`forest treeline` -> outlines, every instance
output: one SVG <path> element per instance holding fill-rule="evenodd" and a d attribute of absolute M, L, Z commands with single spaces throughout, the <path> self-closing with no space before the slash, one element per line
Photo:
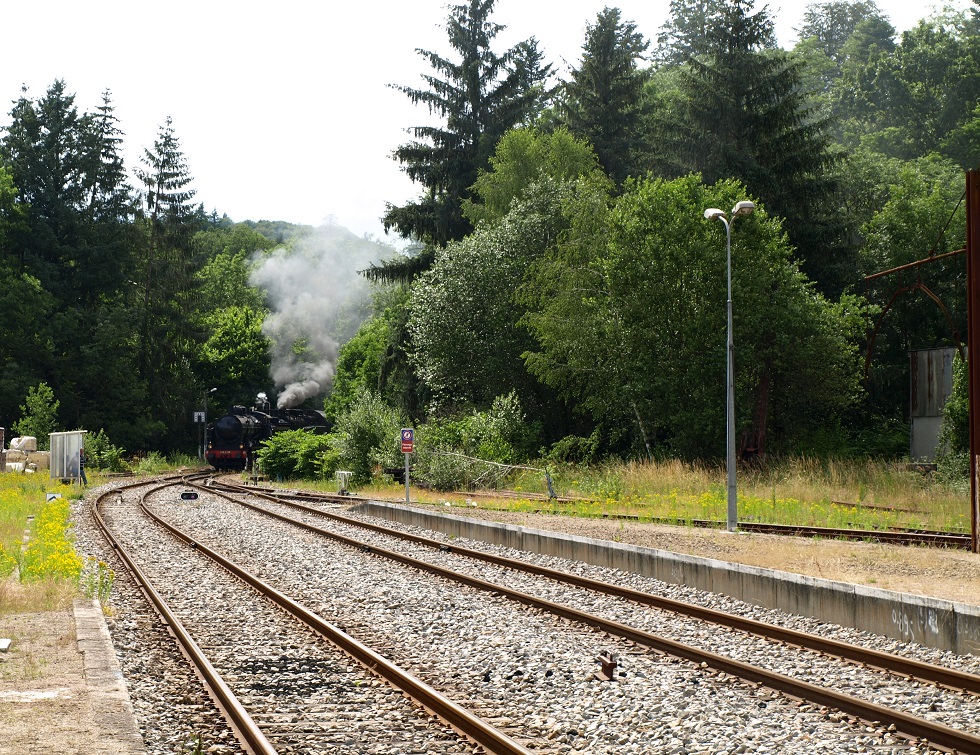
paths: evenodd
<path fill-rule="evenodd" d="M 717 458 L 725 454 L 726 228 L 703 213 L 751 199 L 757 210 L 731 223 L 738 443 L 742 452 L 906 454 L 910 350 L 957 345 L 966 329 L 965 258 L 961 255 L 866 283 L 865 276 L 965 246 L 964 171 L 976 167 L 980 124 L 980 9 L 941 12 L 900 35 L 872 1 L 809 4 L 793 50 L 779 48 L 770 11 L 748 0 L 676 0 L 653 38 L 611 6 L 587 21 L 580 57 L 562 79 L 535 37 L 501 50 L 493 0 L 472 0 L 448 8 L 444 51 L 418 50 L 431 69 L 421 86 L 392 83 L 438 123 L 417 127 L 392 156 L 421 189 L 416 199 L 383 209 L 384 226 L 411 242 L 403 254 L 377 244 L 377 262 L 363 272 L 375 284 L 372 308 L 343 338 L 325 408 L 339 431 L 320 445 L 321 472 L 361 451 L 361 475 L 398 459 L 391 429 L 411 423 L 431 445 L 507 462 L 536 457 L 589 461 L 605 456 Z M 169 118 L 131 171 L 122 163 L 122 132 L 108 91 L 93 112 L 80 112 L 63 80 L 35 99 L 22 92 L 0 143 L 0 310 L 3 320 L 0 426 L 42 416 L 64 427 L 100 429 L 126 449 L 192 449 L 198 443 L 189 418 L 205 397 L 221 408 L 269 389 L 269 300 L 249 274 L 275 247 L 295 250 L 316 230 L 286 223 L 237 222 L 194 203 L 192 176 Z M 374 243 L 332 229 L 341 250 Z M 301 337 L 293 351 L 311 348 Z"/>

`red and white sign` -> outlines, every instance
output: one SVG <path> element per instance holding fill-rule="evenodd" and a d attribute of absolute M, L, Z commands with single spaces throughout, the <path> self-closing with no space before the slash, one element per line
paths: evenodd
<path fill-rule="evenodd" d="M 404 453 L 412 453 L 414 450 L 414 430 L 410 428 L 403 428 L 401 431 L 401 451 Z"/>

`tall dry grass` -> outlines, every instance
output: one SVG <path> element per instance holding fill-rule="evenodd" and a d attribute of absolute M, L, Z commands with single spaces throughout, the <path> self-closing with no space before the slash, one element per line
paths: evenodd
<path fill-rule="evenodd" d="M 904 527 L 963 532 L 970 530 L 968 496 L 960 487 L 947 485 L 904 463 L 869 459 L 836 459 L 797 457 L 771 461 L 762 467 L 742 467 L 737 473 L 738 520 L 835 527 L 872 528 Z M 529 495 L 526 501 L 497 502 L 496 506 L 517 510 L 548 510 L 585 516 L 624 515 L 655 519 L 725 519 L 727 506 L 726 466 L 667 460 L 648 462 L 612 462 L 590 467 L 569 465 L 549 469 L 557 495 L 576 501 L 544 503 Z M 524 470 L 507 481 L 510 489 L 538 496 L 547 492 L 544 475 Z"/>

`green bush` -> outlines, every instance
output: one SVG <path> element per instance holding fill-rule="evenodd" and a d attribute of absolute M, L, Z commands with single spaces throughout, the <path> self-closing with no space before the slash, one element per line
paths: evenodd
<path fill-rule="evenodd" d="M 547 454 L 547 460 L 564 463 L 594 463 L 598 461 L 601 447 L 601 431 L 597 428 L 588 438 L 577 436 L 567 436 L 554 443 Z"/>
<path fill-rule="evenodd" d="M 299 429 L 277 433 L 263 443 L 257 453 L 263 472 L 271 478 L 284 479 L 296 478 L 315 479 L 324 477 L 324 460 L 336 458 L 334 446 L 335 438 L 330 435 L 315 434 L 307 430 Z"/>
<path fill-rule="evenodd" d="M 438 490 L 465 489 L 482 475 L 486 479 L 496 479 L 495 469 L 470 460 L 446 455 L 452 453 L 490 462 L 508 465 L 526 462 L 539 442 L 540 424 L 525 422 L 524 413 L 516 394 L 512 393 L 494 399 L 489 410 L 455 418 L 435 420 L 420 428 L 417 437 L 418 452 L 413 460 L 415 468 L 414 476 L 420 482 Z"/>
<path fill-rule="evenodd" d="M 944 404 L 941 429 L 937 453 L 937 471 L 940 478 L 947 484 L 954 484 L 963 480 L 969 481 L 970 468 L 969 451 L 969 398 L 968 391 L 969 379 L 967 362 L 957 353 L 953 361 L 953 379 L 952 392 Z"/>
<path fill-rule="evenodd" d="M 123 457 L 125 453 L 124 449 L 112 445 L 104 430 L 100 429 L 95 433 L 88 434 L 84 442 L 87 464 L 92 468 L 112 472 L 122 472 L 126 470 L 126 465 Z"/>
<path fill-rule="evenodd" d="M 352 483 L 361 484 L 369 482 L 376 467 L 393 467 L 403 465 L 403 458 L 400 452 L 400 428 L 406 424 L 403 417 L 394 409 L 387 405 L 380 396 L 365 388 L 360 388 L 346 410 L 338 416 L 334 433 L 339 460 L 343 468 L 353 473 Z"/>
<path fill-rule="evenodd" d="M 131 465 L 133 472 L 138 475 L 151 475 L 160 474 L 166 471 L 170 468 L 170 464 L 164 456 L 154 450 L 144 455 Z"/>

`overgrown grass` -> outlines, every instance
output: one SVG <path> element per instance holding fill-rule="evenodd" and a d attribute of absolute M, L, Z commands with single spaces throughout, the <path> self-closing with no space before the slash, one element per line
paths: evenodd
<path fill-rule="evenodd" d="M 140 476 L 157 475 L 183 468 L 200 466 L 200 462 L 189 455 L 181 453 L 172 454 L 169 458 L 155 452 L 150 452 L 143 456 L 129 463 L 129 467 L 134 474 Z"/>
<path fill-rule="evenodd" d="M 901 527 L 960 532 L 970 531 L 968 488 L 934 479 L 903 463 L 877 460 L 821 459 L 805 457 L 779 460 L 757 469 L 739 469 L 737 478 L 738 516 L 740 521 L 867 529 Z M 725 467 L 665 461 L 648 463 L 612 462 L 597 466 L 552 466 L 550 472 L 556 494 L 565 500 L 547 501 L 547 484 L 543 472 L 519 471 L 500 484 L 517 496 L 475 500 L 480 507 L 519 511 L 549 512 L 588 517 L 617 516 L 684 521 L 725 519 L 728 504 Z M 412 485 L 413 501 L 466 505 L 466 494 L 455 495 L 422 490 Z M 372 485 L 358 490 L 360 494 L 400 499 L 405 488 L 375 480 Z M 336 483 L 331 480 L 309 485 L 328 492 L 336 492 Z"/>
<path fill-rule="evenodd" d="M 73 547 L 70 525 L 70 489 L 57 486 L 63 497 L 46 502 L 46 494 L 52 483 L 45 476 L 0 473 L 0 614 L 25 611 L 52 610 L 63 607 L 78 595 L 83 564 Z M 24 534 L 27 529 L 31 534 L 24 544 Z M 80 496 L 80 489 L 73 493 Z"/>
<path fill-rule="evenodd" d="M 969 528 L 968 494 L 959 486 L 939 482 L 904 463 L 866 460 L 795 458 L 782 460 L 757 469 L 739 469 L 737 481 L 739 520 L 834 527 L 875 528 L 904 527 L 967 532 Z M 551 471 L 558 496 L 589 499 L 585 501 L 547 503 L 546 508 L 589 516 L 608 514 L 683 520 L 726 518 L 727 494 L 724 468 L 670 461 L 654 463 L 613 463 L 597 467 L 567 467 Z M 515 487 L 539 494 L 546 490 L 540 476 L 525 472 L 515 483 Z M 516 501 L 507 508 L 543 508 L 540 500 Z"/>

